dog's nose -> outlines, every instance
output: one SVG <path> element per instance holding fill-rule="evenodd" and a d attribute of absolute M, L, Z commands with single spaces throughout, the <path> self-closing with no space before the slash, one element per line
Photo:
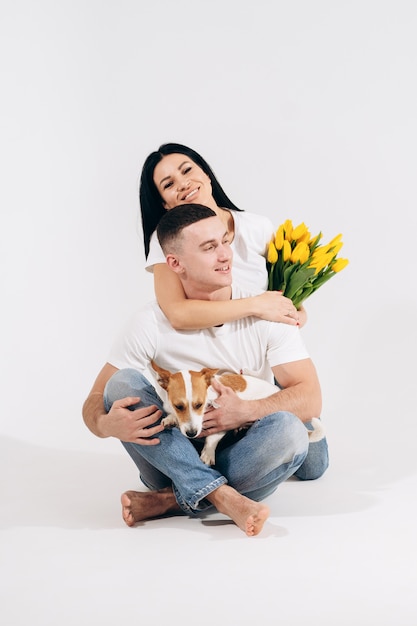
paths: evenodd
<path fill-rule="evenodd" d="M 188 429 L 185 434 L 188 438 L 192 438 L 196 437 L 198 430 L 194 428 L 192 429 Z"/>

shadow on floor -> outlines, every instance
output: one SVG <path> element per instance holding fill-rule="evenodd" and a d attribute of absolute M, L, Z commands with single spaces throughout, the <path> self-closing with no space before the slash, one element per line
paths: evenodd
<path fill-rule="evenodd" d="M 47 526 L 69 529 L 107 529 L 122 527 L 120 500 L 121 493 L 128 489 L 143 489 L 134 466 L 122 449 L 120 454 L 81 452 L 46 448 L 7 437 L 0 437 L 0 453 L 4 468 L 2 475 L 0 528 Z M 321 479 L 311 482 L 301 482 L 293 478 L 281 486 L 268 500 L 272 516 L 286 517 L 320 515 L 335 515 L 363 510 L 372 506 L 381 498 L 388 484 L 416 471 L 414 463 L 408 465 L 396 463 L 392 453 L 389 464 L 386 457 L 390 441 L 386 449 L 381 445 L 377 447 L 378 453 L 363 456 L 351 449 L 352 443 L 347 439 L 333 442 L 332 455 L 336 460 Z M 205 522 L 211 524 L 209 514 Z"/>

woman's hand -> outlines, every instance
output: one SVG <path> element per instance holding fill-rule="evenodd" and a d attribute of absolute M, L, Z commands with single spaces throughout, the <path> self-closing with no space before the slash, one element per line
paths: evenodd
<path fill-rule="evenodd" d="M 257 315 L 261 319 L 293 325 L 300 325 L 300 315 L 290 299 L 282 295 L 282 291 L 267 291 L 255 297 L 256 301 L 256 305 L 259 309 Z"/>
<path fill-rule="evenodd" d="M 299 321 L 299 327 L 302 328 L 305 324 L 307 321 L 307 313 L 303 305 L 300 305 L 298 309 Z"/>

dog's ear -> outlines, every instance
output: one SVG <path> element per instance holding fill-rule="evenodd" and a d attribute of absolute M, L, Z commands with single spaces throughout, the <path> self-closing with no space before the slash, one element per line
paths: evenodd
<path fill-rule="evenodd" d="M 204 378 L 207 385 L 209 386 L 214 375 L 218 372 L 218 367 L 217 369 L 207 368 L 203 368 L 200 372 L 200 373 Z"/>
<path fill-rule="evenodd" d="M 157 374 L 157 379 L 162 388 L 166 390 L 171 376 L 171 372 L 162 368 L 156 364 L 152 359 L 150 363 L 151 366 Z"/>

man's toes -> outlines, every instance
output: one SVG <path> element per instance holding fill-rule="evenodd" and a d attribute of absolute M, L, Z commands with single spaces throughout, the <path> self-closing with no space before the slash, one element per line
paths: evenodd
<path fill-rule="evenodd" d="M 124 507 L 122 512 L 123 518 L 125 522 L 128 526 L 133 526 L 135 522 L 134 518 L 130 509 Z"/>

